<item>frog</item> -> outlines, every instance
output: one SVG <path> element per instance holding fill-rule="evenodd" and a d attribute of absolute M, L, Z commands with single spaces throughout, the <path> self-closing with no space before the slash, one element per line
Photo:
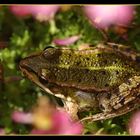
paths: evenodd
<path fill-rule="evenodd" d="M 104 120 L 120 116 L 129 112 L 130 112 L 139 107 L 140 99 L 140 54 L 130 47 L 124 45 L 107 42 L 108 43 L 102 43 L 95 45 L 90 45 L 89 47 L 82 49 L 72 49 L 64 47 L 60 48 L 51 46 L 46 47 L 43 51 L 38 52 L 22 59 L 19 64 L 20 69 L 24 76 L 30 80 L 37 85 L 47 93 L 52 95 L 61 99 L 64 105 L 64 109 L 68 112 L 73 119 L 82 121 L 82 122 L 87 120 L 94 121 Z M 97 110 L 97 113 L 81 118 L 79 118 L 78 112 L 87 111 L 89 110 Z"/>

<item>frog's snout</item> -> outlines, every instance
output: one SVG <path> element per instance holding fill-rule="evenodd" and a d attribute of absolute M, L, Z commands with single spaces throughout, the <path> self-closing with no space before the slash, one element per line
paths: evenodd
<path fill-rule="evenodd" d="M 26 61 L 26 57 L 25 59 L 23 59 L 19 62 L 19 66 L 22 71 L 24 70 L 22 69 L 25 69 L 32 72 L 33 71 L 31 67 L 32 67 L 32 63 L 31 65 L 30 61 Z"/>

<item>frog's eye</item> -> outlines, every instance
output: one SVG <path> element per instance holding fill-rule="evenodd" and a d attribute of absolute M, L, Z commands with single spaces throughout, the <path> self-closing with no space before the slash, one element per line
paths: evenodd
<path fill-rule="evenodd" d="M 43 55 L 45 59 L 52 60 L 58 59 L 61 54 L 62 54 L 61 50 L 57 49 L 54 47 L 48 47 L 44 50 L 46 51 L 43 51 Z"/>
<path fill-rule="evenodd" d="M 54 56 L 55 52 L 55 49 L 51 48 L 48 48 L 44 50 L 43 55 L 46 59 L 52 59 L 55 55 Z"/>
<path fill-rule="evenodd" d="M 43 56 L 48 59 L 49 57 L 51 59 L 55 52 L 55 48 L 52 46 L 49 46 L 45 47 L 43 52 Z"/>
<path fill-rule="evenodd" d="M 52 46 L 46 46 L 43 51 L 45 51 L 50 48 L 55 48 Z"/>

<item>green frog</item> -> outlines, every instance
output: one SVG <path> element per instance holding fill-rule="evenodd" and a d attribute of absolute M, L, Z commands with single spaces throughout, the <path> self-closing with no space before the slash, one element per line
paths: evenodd
<path fill-rule="evenodd" d="M 41 52 L 37 53 L 25 58 L 20 61 L 20 68 L 24 75 L 33 82 L 46 92 L 62 99 L 64 106 L 65 110 L 70 114 L 73 119 L 78 119 L 78 112 L 89 110 L 98 110 L 98 113 L 81 119 L 81 121 L 88 120 L 92 121 L 103 120 L 119 116 L 129 112 L 137 108 L 140 102 L 140 55 L 133 50 L 126 46 L 110 43 L 102 43 L 95 46 L 90 46 L 89 48 L 79 49 L 59 48 L 55 48 L 50 46 Z"/>

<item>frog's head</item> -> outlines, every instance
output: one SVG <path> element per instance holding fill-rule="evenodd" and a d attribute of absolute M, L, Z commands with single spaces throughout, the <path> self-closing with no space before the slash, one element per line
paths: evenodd
<path fill-rule="evenodd" d="M 39 66 L 40 61 L 39 63 L 40 59 L 40 55 L 42 54 L 39 53 L 37 54 L 33 54 L 25 58 L 20 61 L 19 66 L 21 71 L 24 72 L 24 70 L 25 70 L 32 73 L 37 73 L 39 69 L 38 64 Z"/>
<path fill-rule="evenodd" d="M 44 70 L 45 68 L 46 72 L 49 68 L 49 67 L 52 63 L 56 63 L 58 59 L 60 54 L 58 53 L 57 49 L 56 49 L 52 47 L 49 47 L 45 48 L 45 50 L 39 53 L 30 55 L 30 56 L 25 58 L 21 60 L 19 65 L 20 69 L 26 77 L 35 83 L 43 89 L 48 92 L 52 94 L 47 88 L 47 82 L 48 82 L 46 78 L 42 75 L 42 70 Z"/>
<path fill-rule="evenodd" d="M 26 76 L 28 76 L 34 73 L 35 75 L 40 76 L 40 73 L 42 69 L 47 69 L 49 67 L 50 63 L 54 63 L 52 62 L 57 61 L 58 58 L 55 57 L 58 57 L 59 54 L 57 52 L 55 48 L 48 46 L 50 47 L 46 47 L 42 52 L 36 53 L 33 54 L 21 60 L 19 66 L 21 70 L 25 75 Z"/>

